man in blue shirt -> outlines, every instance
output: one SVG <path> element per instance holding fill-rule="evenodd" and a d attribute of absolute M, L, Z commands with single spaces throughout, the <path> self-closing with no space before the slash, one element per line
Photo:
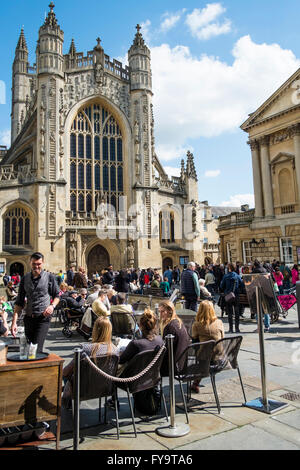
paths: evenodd
<path fill-rule="evenodd" d="M 172 285 L 173 273 L 170 267 L 170 265 L 165 272 L 163 274 L 163 278 L 167 277 L 168 279 L 169 284 L 170 286 Z"/>

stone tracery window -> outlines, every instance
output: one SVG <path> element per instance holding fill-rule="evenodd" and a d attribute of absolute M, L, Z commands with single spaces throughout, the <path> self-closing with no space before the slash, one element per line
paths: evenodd
<path fill-rule="evenodd" d="M 30 217 L 28 213 L 24 208 L 18 207 L 13 207 L 15 208 L 8 209 L 4 215 L 3 219 L 4 227 L 4 246 L 30 246 Z"/>
<path fill-rule="evenodd" d="M 70 202 L 71 210 L 74 214 L 78 212 L 85 212 L 89 213 L 97 210 L 97 205 L 103 195 L 105 202 L 114 206 L 117 210 L 118 198 L 123 195 L 124 182 L 123 153 L 123 140 L 120 128 L 115 118 L 100 104 L 91 104 L 80 109 L 76 117 L 73 122 L 70 133 Z"/>

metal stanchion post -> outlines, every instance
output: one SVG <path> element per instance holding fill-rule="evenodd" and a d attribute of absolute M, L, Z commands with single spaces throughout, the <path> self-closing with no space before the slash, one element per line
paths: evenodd
<path fill-rule="evenodd" d="M 296 289 L 297 305 L 298 320 L 299 330 L 300 328 L 300 281 L 296 282 Z"/>
<path fill-rule="evenodd" d="M 80 429 L 79 425 L 80 391 L 80 356 L 81 348 L 75 348 L 74 353 L 74 389 L 73 394 L 74 392 L 74 408 L 73 431 L 73 450 L 78 450 L 79 446 L 79 437 Z"/>
<path fill-rule="evenodd" d="M 190 431 L 189 425 L 184 423 L 176 424 L 175 419 L 175 393 L 174 370 L 173 347 L 174 335 L 167 335 L 166 337 L 168 350 L 169 370 L 169 386 L 170 408 L 170 425 L 166 427 L 161 427 L 156 429 L 156 433 L 164 437 L 181 437 L 187 435 Z"/>
<path fill-rule="evenodd" d="M 244 404 L 244 406 L 260 411 L 270 414 L 283 408 L 289 404 L 272 400 L 268 400 L 267 393 L 266 368 L 265 352 L 264 343 L 264 315 L 261 303 L 261 295 L 260 288 L 256 285 L 256 307 L 258 323 L 259 342 L 260 354 L 261 375 L 262 391 L 262 397 L 260 397 Z"/>

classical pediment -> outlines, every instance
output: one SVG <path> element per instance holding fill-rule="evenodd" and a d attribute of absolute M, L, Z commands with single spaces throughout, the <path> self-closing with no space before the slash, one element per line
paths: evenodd
<path fill-rule="evenodd" d="M 296 109 L 300 109 L 300 69 L 298 69 L 284 84 L 253 113 L 249 117 L 241 126 L 242 130 L 246 131 L 250 128 L 259 124 L 269 119 L 273 119 L 282 114 Z"/>
<path fill-rule="evenodd" d="M 280 152 L 273 158 L 271 162 L 270 162 L 272 166 L 280 163 L 284 163 L 288 161 L 294 161 L 295 157 L 293 154 L 288 153 L 284 152 Z"/>

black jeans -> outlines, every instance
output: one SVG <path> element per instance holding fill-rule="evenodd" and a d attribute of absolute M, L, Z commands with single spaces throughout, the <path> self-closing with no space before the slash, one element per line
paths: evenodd
<path fill-rule="evenodd" d="M 185 308 L 188 309 L 192 310 L 196 312 L 197 312 L 197 296 L 195 296 L 186 294 L 184 295 L 185 301 Z"/>
<path fill-rule="evenodd" d="M 233 317 L 234 315 L 235 323 L 235 329 L 238 330 L 239 328 L 240 308 L 239 302 L 239 298 L 237 296 L 234 301 L 234 302 L 229 303 L 225 301 L 225 304 L 226 312 L 228 316 L 229 329 L 233 332 Z"/>
<path fill-rule="evenodd" d="M 39 353 L 43 352 L 43 347 L 50 325 L 50 318 L 46 318 L 43 316 L 41 316 L 34 318 L 25 315 L 24 320 L 25 334 L 29 342 L 33 344 L 38 344 L 37 351 Z"/>

